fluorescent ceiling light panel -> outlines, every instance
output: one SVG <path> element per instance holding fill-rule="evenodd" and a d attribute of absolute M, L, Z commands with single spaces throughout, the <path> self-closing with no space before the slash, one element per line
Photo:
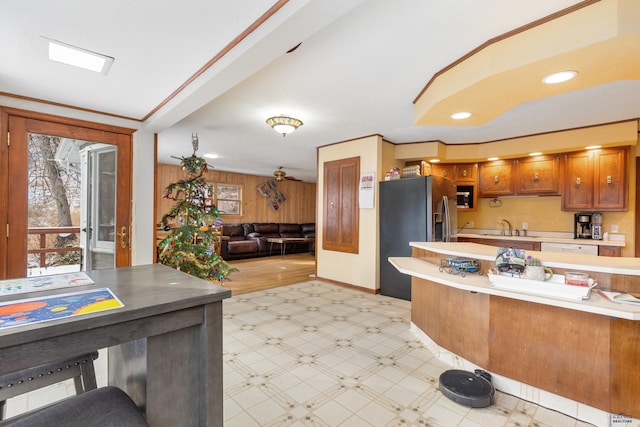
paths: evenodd
<path fill-rule="evenodd" d="M 107 74 L 114 60 L 114 58 L 103 55 L 54 40 L 48 40 L 49 46 L 49 59 L 55 61 L 100 73 Z"/>

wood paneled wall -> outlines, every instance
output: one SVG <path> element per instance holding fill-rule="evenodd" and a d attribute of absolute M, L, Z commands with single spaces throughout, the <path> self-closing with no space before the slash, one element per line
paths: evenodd
<path fill-rule="evenodd" d="M 277 212 L 273 211 L 269 205 L 268 198 L 262 197 L 256 188 L 274 177 L 257 176 L 230 172 L 211 170 L 207 173 L 207 180 L 213 182 L 243 185 L 243 199 L 242 215 L 222 215 L 223 223 L 264 222 L 287 223 L 299 223 L 316 222 L 316 184 L 298 181 L 284 180 L 278 183 L 278 189 L 285 194 L 287 200 L 283 203 Z M 174 201 L 162 199 L 162 191 L 171 183 L 187 177 L 179 165 L 157 164 L 157 184 L 156 193 L 157 213 L 156 223 L 159 224 L 163 215 L 172 207 Z"/>

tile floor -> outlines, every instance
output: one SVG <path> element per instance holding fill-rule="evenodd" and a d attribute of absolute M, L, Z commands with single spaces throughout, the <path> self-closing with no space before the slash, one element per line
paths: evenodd
<path fill-rule="evenodd" d="M 591 425 L 497 391 L 495 404 L 487 408 L 473 409 L 458 404 L 444 397 L 438 388 L 439 374 L 450 368 L 435 358 L 409 330 L 410 302 L 341 287 L 319 281 L 310 282 L 241 295 L 224 301 L 224 406 L 226 427 L 274 426 L 458 426 L 462 427 L 495 426 L 573 427 Z"/>

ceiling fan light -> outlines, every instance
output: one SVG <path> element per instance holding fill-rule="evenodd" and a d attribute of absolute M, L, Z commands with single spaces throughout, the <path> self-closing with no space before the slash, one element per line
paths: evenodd
<path fill-rule="evenodd" d="M 568 70 L 559 72 L 549 75 L 542 79 L 542 82 L 546 84 L 555 84 L 565 82 L 572 79 L 578 75 L 578 71 Z"/>
<path fill-rule="evenodd" d="M 284 136 L 295 131 L 299 126 L 303 125 L 302 121 L 298 119 L 287 116 L 274 116 L 267 119 L 266 122 L 269 126 L 273 128 L 276 132 L 280 133 Z"/>
<path fill-rule="evenodd" d="M 277 180 L 279 182 L 283 180 L 286 175 L 286 171 L 285 173 L 282 169 L 284 167 L 280 166 L 273 174 L 276 178 L 276 182 Z"/>

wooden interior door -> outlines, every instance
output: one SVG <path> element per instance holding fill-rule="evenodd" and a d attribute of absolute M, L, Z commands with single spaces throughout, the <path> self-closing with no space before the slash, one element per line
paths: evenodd
<path fill-rule="evenodd" d="M 7 138 L 7 144 L 1 144 L 0 153 L 2 164 L 0 175 L 0 199 L 5 201 L 0 204 L 0 224 L 6 223 L 6 239 L 0 239 L 0 279 L 26 277 L 27 267 L 28 197 L 27 193 L 28 143 L 30 133 L 56 136 L 113 145 L 117 147 L 117 175 L 115 211 L 115 228 L 118 234 L 115 246 L 114 267 L 130 265 L 130 241 L 129 232 L 131 220 L 131 158 L 132 154 L 131 137 L 133 130 L 17 110 L 5 110 L 2 114 L 3 139 Z"/>

